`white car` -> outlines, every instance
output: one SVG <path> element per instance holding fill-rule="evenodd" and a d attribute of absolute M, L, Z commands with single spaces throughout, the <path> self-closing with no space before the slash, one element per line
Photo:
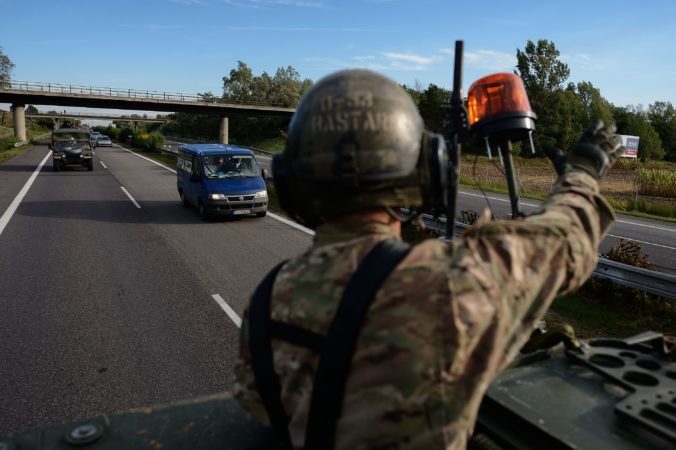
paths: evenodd
<path fill-rule="evenodd" d="M 99 147 L 106 146 L 110 147 L 112 146 L 112 142 L 111 140 L 108 136 L 104 135 L 99 135 L 96 139 L 96 146 Z"/>

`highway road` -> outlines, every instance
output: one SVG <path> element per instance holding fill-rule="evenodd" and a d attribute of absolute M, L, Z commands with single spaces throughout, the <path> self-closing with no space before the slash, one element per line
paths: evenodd
<path fill-rule="evenodd" d="M 311 244 L 312 233 L 273 213 L 265 217 L 201 222 L 195 210 L 180 207 L 173 170 L 118 147 L 96 149 L 95 170 L 52 171 L 47 146 L 34 146 L 0 167 L 0 435 L 93 415 L 116 412 L 132 407 L 183 399 L 229 389 L 237 351 L 239 321 L 249 296 L 260 279 L 273 265 L 302 251 Z M 621 216 L 603 247 L 613 245 L 621 235 L 641 242 L 661 268 L 673 272 L 675 225 Z M 462 188 L 459 209 L 482 209 L 486 202 L 481 193 Z M 487 194 L 497 217 L 507 216 L 510 208 L 504 196 Z M 536 202 L 523 201 L 524 210 L 537 208 Z M 269 167 L 269 156 L 258 155 L 262 165 Z"/>
<path fill-rule="evenodd" d="M 130 407 L 177 400 L 229 389 L 239 341 L 238 321 L 248 298 L 262 276 L 279 261 L 295 255 L 311 243 L 311 235 L 271 216 L 202 223 L 195 210 L 180 207 L 173 172 L 119 148 L 97 148 L 94 172 L 76 169 L 53 173 L 47 147 L 35 146 L 0 167 L 0 312 L 0 435 L 97 414 L 118 412 Z M 48 162 L 39 172 L 40 162 Z"/>
<path fill-rule="evenodd" d="M 632 240 L 639 243 L 644 253 L 649 256 L 649 260 L 654 266 L 654 270 L 676 274 L 676 224 L 662 221 L 639 218 L 618 213 L 615 223 L 601 245 L 601 252 L 607 252 L 610 248 L 619 244 L 621 239 Z M 472 210 L 480 212 L 489 207 L 496 218 L 511 218 L 511 206 L 508 196 L 489 192 L 483 193 L 479 190 L 461 187 L 458 194 L 458 213 L 463 210 Z M 520 210 L 527 214 L 538 210 L 541 202 L 537 200 L 524 199 L 520 200 Z M 257 158 L 263 167 L 270 168 L 271 155 L 258 154 Z"/>

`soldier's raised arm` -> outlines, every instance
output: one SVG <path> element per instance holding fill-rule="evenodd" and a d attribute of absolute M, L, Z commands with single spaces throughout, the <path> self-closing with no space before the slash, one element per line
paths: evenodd
<path fill-rule="evenodd" d="M 614 214 L 610 206 L 600 194 L 600 180 L 614 163 L 622 149 L 613 125 L 606 127 L 598 121 L 586 131 L 565 158 L 554 158 L 557 171 L 560 175 L 552 191 L 539 212 L 521 220 L 488 222 L 484 217 L 468 232 L 459 252 L 474 259 L 490 280 L 490 299 L 499 301 L 496 320 L 500 322 L 501 344 L 506 346 L 499 369 L 517 352 L 551 303 L 555 296 L 567 293 L 581 286 L 589 277 L 597 263 L 600 242 L 614 220 Z M 474 300 L 459 293 L 458 302 Z"/>

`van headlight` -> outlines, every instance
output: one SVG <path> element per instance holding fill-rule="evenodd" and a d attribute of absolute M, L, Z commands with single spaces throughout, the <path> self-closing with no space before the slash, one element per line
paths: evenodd
<path fill-rule="evenodd" d="M 217 193 L 213 193 L 209 195 L 209 198 L 212 200 L 223 200 L 227 197 L 223 194 Z"/>
<path fill-rule="evenodd" d="M 256 198 L 267 198 L 267 191 L 265 190 L 257 192 L 256 192 L 254 196 Z"/>

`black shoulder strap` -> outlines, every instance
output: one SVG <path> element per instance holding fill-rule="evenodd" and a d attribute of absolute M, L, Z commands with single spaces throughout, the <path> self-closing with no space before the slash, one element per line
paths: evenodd
<path fill-rule="evenodd" d="M 252 297 L 249 310 L 249 346 L 257 389 L 272 426 L 285 448 L 292 448 L 288 427 L 289 420 L 281 400 L 281 386 L 274 368 L 271 340 L 273 336 L 320 353 L 319 366 L 314 378 L 305 445 L 306 449 L 332 449 L 335 445 L 336 423 L 341 416 L 345 387 L 358 337 L 370 305 L 383 282 L 410 250 L 410 245 L 392 239 L 380 243 L 367 255 L 349 281 L 326 337 L 298 327 L 271 320 L 270 311 L 272 288 L 277 274 L 286 261 L 275 267 L 258 286 Z"/>
<path fill-rule="evenodd" d="M 359 334 L 366 317 L 367 312 L 379 289 L 387 277 L 410 251 L 409 245 L 401 241 L 390 239 L 380 243 L 367 255 L 349 281 L 323 344 L 317 371 L 314 378 L 312 395 L 306 432 L 305 449 L 325 450 L 334 448 L 337 423 L 341 415 L 347 378 L 350 372 L 352 360 Z"/>
<path fill-rule="evenodd" d="M 274 371 L 273 354 L 271 345 L 270 324 L 270 304 L 273 284 L 277 274 L 286 261 L 284 261 L 271 270 L 259 285 L 254 293 L 250 304 L 248 316 L 249 325 L 249 348 L 251 356 L 251 362 L 257 390 L 270 421 L 272 427 L 278 435 L 284 448 L 292 448 L 288 427 L 289 420 L 284 410 L 281 400 L 281 388 L 278 376 Z"/>

